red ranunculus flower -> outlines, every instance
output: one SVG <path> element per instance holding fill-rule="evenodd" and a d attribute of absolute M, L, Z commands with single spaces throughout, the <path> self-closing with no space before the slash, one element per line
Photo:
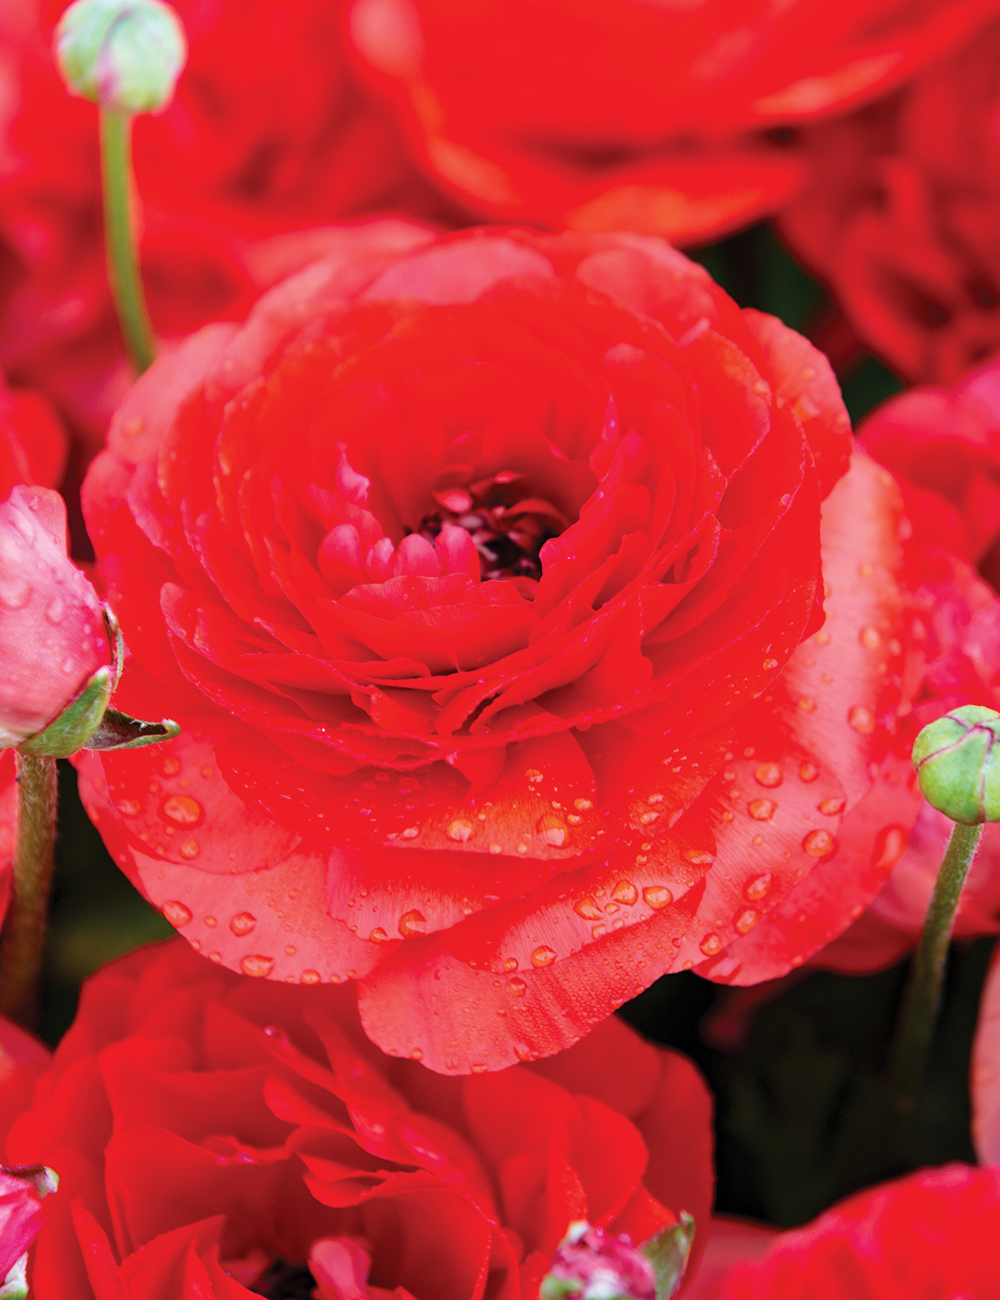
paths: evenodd
<path fill-rule="evenodd" d="M 892 747 L 909 630 L 900 589 L 899 497 L 890 475 L 862 456 L 842 480 L 852 439 L 828 363 L 776 319 L 737 309 L 701 269 L 655 238 L 470 231 L 440 239 L 413 253 L 322 260 L 263 299 L 244 327 L 212 326 L 152 368 L 122 405 L 84 491 L 89 526 L 133 655 L 120 698 L 139 717 L 170 712 L 187 730 L 167 747 L 83 760 L 85 797 L 116 859 L 192 944 L 237 971 L 308 983 L 358 977 L 363 1024 L 380 1046 L 446 1071 L 492 1068 L 560 1050 L 665 971 L 687 969 L 750 984 L 783 973 L 842 930 L 871 898 L 901 850 L 916 807 L 907 751 Z"/>
<path fill-rule="evenodd" d="M 681 242 L 709 239 L 780 208 L 801 185 L 803 168 L 796 130 L 802 123 L 828 116 L 893 87 L 962 40 L 998 11 L 996 0 L 927 0 L 904 3 L 802 0 L 779 6 L 735 0 L 704 0 L 683 6 L 600 0 L 584 5 L 563 0 L 485 0 L 469 7 L 450 0 L 351 0 L 347 23 L 354 50 L 371 83 L 400 113 L 416 155 L 430 175 L 481 216 L 587 230 L 628 229 L 660 234 Z"/>
<path fill-rule="evenodd" d="M 951 383 L 1000 347 L 1000 146 L 995 125 L 1000 102 L 1000 22 L 995 22 L 958 50 L 920 75 L 901 92 L 839 120 L 808 128 L 802 137 L 811 175 L 803 193 L 781 216 L 781 231 L 794 250 L 820 278 L 828 282 L 853 328 L 870 347 L 910 381 Z"/>
<path fill-rule="evenodd" d="M 161 115 L 138 117 L 133 135 L 140 207 L 142 270 L 154 325 L 161 337 L 179 337 L 209 320 L 241 318 L 264 287 L 324 250 L 322 225 L 345 214 L 397 206 L 428 212 L 435 202 L 406 159 L 390 117 L 364 94 L 346 65 L 337 0 L 223 0 L 213 4 L 176 0 L 175 9 L 186 28 L 190 54 L 173 102 Z M 95 442 L 130 380 L 107 286 L 102 228 L 96 108 L 69 95 L 58 75 L 51 49 L 52 33 L 66 0 L 0 0 L 4 89 L 0 126 L 0 359 L 17 379 L 46 389 Z"/>
<path fill-rule="evenodd" d="M 15 484 L 33 484 L 52 488 L 60 482 L 65 468 L 67 447 L 65 434 L 49 403 L 40 393 L 24 390 L 10 390 L 0 378 L 0 500 L 6 499 Z"/>
<path fill-rule="evenodd" d="M 897 476 L 912 529 L 908 576 L 924 664 L 923 680 L 905 731 L 912 740 L 918 727 L 965 703 L 1000 707 L 1000 433 L 1000 364 L 994 361 L 951 389 L 919 388 L 888 401 L 864 421 L 857 432 L 865 449 Z M 953 822 L 924 803 L 905 852 L 874 902 L 843 936 L 815 957 L 816 964 L 852 972 L 874 970 L 895 960 L 917 941 Z M 1000 826 L 987 825 L 960 902 L 955 931 L 958 938 L 1000 933 Z"/>
<path fill-rule="evenodd" d="M 996 1300 L 1000 1295 L 1000 1276 L 996 1270 L 994 1244 L 1000 1225 L 1000 1169 L 980 1169 L 954 1164 L 919 1172 L 849 1197 L 804 1228 L 780 1234 L 760 1261 L 736 1263 L 713 1293 L 696 1288 L 696 1300 L 959 1300 Z"/>
<path fill-rule="evenodd" d="M 684 1208 L 705 1226 L 712 1196 L 710 1097 L 697 1071 L 684 1057 L 649 1045 L 613 1018 L 561 1057 L 487 1076 L 445 1080 L 414 1061 L 391 1061 L 365 1039 L 349 989 L 265 986 L 214 968 L 178 940 L 135 952 L 105 968 L 85 986 L 78 1016 L 7 1140 L 10 1160 L 46 1162 L 60 1174 L 60 1186 L 32 1255 L 32 1296 L 37 1300 L 237 1300 L 255 1294 L 280 1298 L 318 1295 L 325 1300 L 536 1300 L 539 1282 L 570 1222 L 582 1218 L 639 1242 L 675 1221 Z"/>

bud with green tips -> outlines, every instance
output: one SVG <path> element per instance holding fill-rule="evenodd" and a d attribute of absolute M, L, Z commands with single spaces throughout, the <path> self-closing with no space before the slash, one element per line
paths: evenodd
<path fill-rule="evenodd" d="M 158 0 L 78 0 L 66 10 L 56 30 L 56 56 L 65 81 L 75 93 L 111 111 L 129 114 L 159 111 L 168 105 L 188 54 L 184 31 L 172 8 Z"/>
<path fill-rule="evenodd" d="M 912 757 L 921 791 L 928 803 L 956 822 L 971 825 L 1000 820 L 1000 713 L 982 706 L 971 705 L 958 708 L 928 725 L 919 734 L 913 748 Z"/>

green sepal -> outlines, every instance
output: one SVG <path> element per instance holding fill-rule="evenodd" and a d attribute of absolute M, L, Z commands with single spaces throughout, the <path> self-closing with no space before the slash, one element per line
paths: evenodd
<path fill-rule="evenodd" d="M 141 721 L 117 710 L 108 708 L 105 713 L 100 724 L 82 747 L 87 750 L 111 750 L 137 748 L 170 740 L 180 734 L 181 728 L 176 722 L 166 718 L 158 722 Z"/>
<path fill-rule="evenodd" d="M 48 727 L 21 742 L 16 748 L 21 753 L 35 757 L 67 757 L 83 748 L 98 728 L 107 708 L 113 688 L 114 670 L 106 665 L 97 670 L 80 693 Z"/>
<path fill-rule="evenodd" d="M 688 1213 L 681 1210 L 678 1223 L 661 1231 L 645 1241 L 640 1248 L 653 1267 L 656 1277 L 656 1300 L 668 1300 L 675 1295 L 682 1282 L 687 1266 L 695 1231 L 695 1219 Z"/>

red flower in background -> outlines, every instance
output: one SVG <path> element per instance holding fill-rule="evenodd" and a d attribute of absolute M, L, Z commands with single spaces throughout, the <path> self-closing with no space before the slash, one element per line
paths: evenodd
<path fill-rule="evenodd" d="M 916 729 L 960 704 L 1000 705 L 1000 425 L 1000 363 L 990 363 L 952 389 L 919 388 L 886 402 L 864 421 L 858 431 L 862 446 L 897 476 L 912 529 L 908 576 L 923 661 L 922 682 L 905 732 L 912 738 Z M 882 891 L 853 927 L 815 958 L 816 964 L 850 972 L 872 971 L 890 963 L 916 944 L 953 822 L 924 803 L 905 852 Z M 1000 827 L 987 825 L 958 909 L 955 932 L 958 938 L 1000 933 Z"/>
<path fill-rule="evenodd" d="M 830 287 L 852 326 L 868 346 L 910 381 L 951 383 L 1000 347 L 1000 148 L 995 125 L 1000 102 L 1000 23 L 995 22 L 958 51 L 924 72 L 898 94 L 844 118 L 806 129 L 802 140 L 811 176 L 802 196 L 780 216 L 781 231 L 793 250 Z"/>
<path fill-rule="evenodd" d="M 483 0 L 472 7 L 449 0 L 353 0 L 347 16 L 351 43 L 371 83 L 400 114 L 415 155 L 429 175 L 480 216 L 586 230 L 638 230 L 685 242 L 705 241 L 778 209 L 798 190 L 804 175 L 796 128 L 887 91 L 962 40 L 997 11 L 996 0 L 933 0 L 929 3 L 831 3 L 827 0 L 799 0 L 780 5 L 715 0 L 677 6 L 601 0 L 582 6 L 572 0 Z"/>
<path fill-rule="evenodd" d="M 173 103 L 159 116 L 140 116 L 135 125 L 135 167 L 141 206 L 142 269 L 155 330 L 163 337 L 181 336 L 209 320 L 242 318 L 261 290 L 325 249 L 322 225 L 345 214 L 396 207 L 427 212 L 436 202 L 408 164 L 389 116 L 362 93 L 345 62 L 336 0 L 229 0 L 209 5 L 179 0 L 174 6 L 186 28 L 190 55 Z M 0 359 L 19 381 L 45 388 L 94 442 L 130 381 L 107 285 L 102 234 L 96 108 L 70 96 L 59 79 L 51 49 L 52 32 L 65 0 L 1 0 L 0 17 L 5 92 L 0 117 Z"/>
<path fill-rule="evenodd" d="M 118 701 L 128 710 L 177 717 L 186 732 L 162 749 L 83 759 L 84 797 L 118 863 L 189 941 L 216 960 L 245 973 L 308 983 L 357 977 L 364 1027 L 382 1047 L 448 1072 L 497 1067 L 562 1049 L 665 971 L 687 969 L 749 984 L 784 973 L 842 930 L 873 896 L 900 851 L 916 808 L 907 751 L 892 747 L 906 654 L 897 492 L 889 475 L 861 456 L 840 483 L 851 441 L 847 417 L 825 359 L 773 318 L 738 310 L 701 269 L 657 239 L 471 231 L 435 241 L 414 229 L 414 250 L 326 258 L 266 296 L 244 327 L 211 327 L 150 369 L 121 408 L 84 491 L 89 525 L 133 656 Z M 830 491 L 821 525 L 828 628 L 819 631 L 821 497 Z"/>
<path fill-rule="evenodd" d="M 780 1234 L 760 1261 L 736 1264 L 713 1293 L 695 1286 L 696 1300 L 954 1300 L 958 1297 L 995 1300 L 1000 1294 L 993 1244 L 1000 1225 L 1000 1171 L 953 1164 L 919 1172 L 859 1193 L 836 1205 L 804 1228 Z"/>
<path fill-rule="evenodd" d="M 6 1141 L 9 1159 L 43 1160 L 60 1173 L 60 1185 L 33 1253 L 31 1279 L 35 1300 L 119 1300 L 124 1294 L 137 1300 L 238 1300 L 251 1294 L 312 1295 L 308 1261 L 323 1300 L 468 1300 L 486 1294 L 499 1300 L 531 1300 L 570 1221 L 581 1218 L 640 1241 L 674 1222 L 682 1208 L 706 1225 L 712 1194 L 710 1097 L 694 1066 L 676 1053 L 654 1048 L 613 1018 L 562 1057 L 494 1075 L 444 1080 L 416 1062 L 390 1060 L 364 1039 L 350 990 L 262 985 L 213 968 L 179 940 L 138 951 L 104 969 L 85 986 L 77 1018 Z"/>

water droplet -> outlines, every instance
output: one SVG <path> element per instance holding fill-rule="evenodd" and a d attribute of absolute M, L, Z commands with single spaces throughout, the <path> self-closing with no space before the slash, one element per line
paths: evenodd
<path fill-rule="evenodd" d="M 527 987 L 526 981 L 520 977 L 514 977 L 509 982 L 510 991 L 516 996 L 520 997 L 526 993 Z"/>
<path fill-rule="evenodd" d="M 424 933 L 427 923 L 426 919 L 418 909 L 412 909 L 400 917 L 398 925 L 399 933 L 405 938 Z"/>
<path fill-rule="evenodd" d="M 763 661 L 763 670 L 769 672 L 778 667 L 778 661 L 773 658 L 768 658 Z"/>
<path fill-rule="evenodd" d="M 663 885 L 652 885 L 645 887 L 642 891 L 642 896 L 647 905 L 656 910 L 666 907 L 673 901 L 672 892 Z"/>
<path fill-rule="evenodd" d="M 163 914 L 170 924 L 176 928 L 187 925 L 191 920 L 193 915 L 190 909 L 180 901 L 174 900 L 168 900 L 163 904 L 162 909 Z"/>
<path fill-rule="evenodd" d="M 402 830 L 399 835 L 399 838 L 409 840 L 417 837 L 420 833 L 419 828 L 414 826 L 415 827 L 408 827 Z"/>
<path fill-rule="evenodd" d="M 534 784 L 540 783 L 543 779 L 543 773 L 535 769 L 529 769 L 525 771 L 525 776 L 529 783 Z"/>
<path fill-rule="evenodd" d="M 602 923 L 598 923 L 591 927 L 591 933 L 592 939 L 597 940 L 606 932 L 606 924 Z"/>
<path fill-rule="evenodd" d="M 60 666 L 61 672 L 68 675 L 73 672 L 75 664 L 72 656 L 66 656 Z"/>
<path fill-rule="evenodd" d="M 51 598 L 46 608 L 45 613 L 46 618 L 52 625 L 58 625 L 62 620 L 65 613 L 66 605 L 65 601 L 60 595 L 56 595 Z"/>
<path fill-rule="evenodd" d="M 800 779 L 806 783 L 810 783 L 816 780 L 819 774 L 819 770 L 817 766 L 811 762 L 805 761 L 800 765 L 799 772 Z"/>
<path fill-rule="evenodd" d="M 735 815 L 730 809 L 724 809 L 721 815 L 723 821 L 729 822 L 734 821 Z"/>
<path fill-rule="evenodd" d="M 233 916 L 229 924 L 232 933 L 238 937 L 242 937 L 250 933 L 254 928 L 257 922 L 256 916 L 248 912 L 242 912 Z"/>
<path fill-rule="evenodd" d="M 21 579 L 7 579 L 0 582 L 0 605 L 11 610 L 16 610 L 24 607 L 31 598 L 31 587 Z"/>
<path fill-rule="evenodd" d="M 141 805 L 137 800 L 131 799 L 126 799 L 119 802 L 116 806 L 119 813 L 123 816 L 128 817 L 136 815 L 140 812 Z"/>
<path fill-rule="evenodd" d="M 846 805 L 846 798 L 831 797 L 822 801 L 818 805 L 818 809 L 822 814 L 832 816 L 839 815 L 844 809 Z"/>
<path fill-rule="evenodd" d="M 622 879 L 617 882 L 612 891 L 611 896 L 615 901 L 627 906 L 631 906 L 637 901 L 638 895 L 638 891 L 634 883 L 627 879 Z"/>
<path fill-rule="evenodd" d="M 410 1055 L 410 1059 L 418 1062 L 422 1060 L 424 1054 L 422 1049 L 418 1047 L 411 1049 Z"/>
<path fill-rule="evenodd" d="M 240 966 L 243 973 L 250 976 L 263 978 L 268 976 L 273 968 L 275 958 L 258 954 L 250 954 L 241 959 Z"/>
<path fill-rule="evenodd" d="M 465 843 L 475 835 L 475 828 L 470 821 L 462 819 L 456 819 L 449 826 L 446 833 L 449 839 L 456 842 Z"/>
<path fill-rule="evenodd" d="M 536 826 L 536 835 L 544 845 L 552 847 L 563 847 L 569 833 L 568 828 L 561 818 L 551 813 L 547 813 L 540 818 Z"/>
<path fill-rule="evenodd" d="M 198 801 L 186 795 L 173 795 L 163 800 L 160 807 L 160 812 L 163 817 L 179 825 L 190 826 L 198 824 L 203 818 L 204 810 Z"/>
<path fill-rule="evenodd" d="M 721 950 L 723 945 L 721 937 L 716 932 L 710 932 L 704 936 L 699 946 L 701 951 L 707 956 L 711 956 L 716 954 Z"/>
<path fill-rule="evenodd" d="M 481 1074 L 486 1072 L 486 1065 L 479 1062 L 470 1064 L 470 1072 L 474 1074 Z"/>
<path fill-rule="evenodd" d="M 762 835 L 758 834 L 753 837 L 752 843 L 756 846 L 760 846 L 764 844 L 764 839 Z"/>
<path fill-rule="evenodd" d="M 762 798 L 749 801 L 748 806 L 748 813 L 751 818 L 758 821 L 769 821 L 777 810 L 777 803 L 770 799 Z"/>
<path fill-rule="evenodd" d="M 748 933 L 756 926 L 760 919 L 760 913 L 755 909 L 749 908 L 743 910 L 736 914 L 734 921 L 734 927 L 739 935 L 744 935 Z"/>
<path fill-rule="evenodd" d="M 817 706 L 815 699 L 809 696 L 800 696 L 798 703 L 799 708 L 806 712 L 812 712 L 816 710 Z"/>
<path fill-rule="evenodd" d="M 183 840 L 179 845 L 179 854 L 186 859 L 191 860 L 198 856 L 200 849 L 198 842 L 192 839 Z"/>
<path fill-rule="evenodd" d="M 855 705 L 848 712 L 848 723 L 855 730 L 861 734 L 871 734 L 875 728 L 875 719 L 870 709 L 862 705 Z"/>
<path fill-rule="evenodd" d="M 519 963 L 517 958 L 513 957 L 509 957 L 503 961 L 503 969 L 508 973 L 512 973 L 518 969 Z"/>
<path fill-rule="evenodd" d="M 656 821 L 660 815 L 657 811 L 647 810 L 638 816 L 638 822 L 644 826 L 649 825 Z"/>
<path fill-rule="evenodd" d="M 892 825 L 882 830 L 876 839 L 874 858 L 874 865 L 881 869 L 887 869 L 895 865 L 903 855 L 908 841 L 908 834 L 904 826 Z"/>
<path fill-rule="evenodd" d="M 744 889 L 745 897 L 751 901 L 760 901 L 768 893 L 772 880 L 772 874 L 768 872 L 750 879 Z"/>
<path fill-rule="evenodd" d="M 550 947 L 543 945 L 535 949 L 532 954 L 531 959 L 532 963 L 535 967 L 542 968 L 549 966 L 556 960 L 556 952 Z"/>
<path fill-rule="evenodd" d="M 204 918 L 204 923 L 208 928 L 213 928 L 217 925 L 217 920 L 214 916 L 206 915 Z"/>
<path fill-rule="evenodd" d="M 284 950 L 286 956 L 294 956 L 297 950 L 294 945 L 287 945 Z"/>
<path fill-rule="evenodd" d="M 581 812 L 590 810 L 593 806 L 592 800 L 585 798 L 578 798 L 574 800 L 574 807 Z"/>
<path fill-rule="evenodd" d="M 870 626 L 863 627 L 859 634 L 859 639 L 862 645 L 870 649 L 878 649 L 881 645 L 882 640 L 881 635 L 877 629 Z"/>
<path fill-rule="evenodd" d="M 300 978 L 301 983 L 309 985 L 320 983 L 320 976 L 319 972 L 311 969 L 303 970 Z"/>
<path fill-rule="evenodd" d="M 180 761 L 175 756 L 171 755 L 164 758 L 161 767 L 162 772 L 169 777 L 180 771 L 181 765 Z"/>
<path fill-rule="evenodd" d="M 380 927 L 375 927 L 370 933 L 368 937 L 370 942 L 378 943 L 387 941 L 389 937 L 384 928 Z"/>
<path fill-rule="evenodd" d="M 692 848 L 683 850 L 683 855 L 686 860 L 697 865 L 710 865 L 714 860 L 714 856 L 706 851 Z"/>
<path fill-rule="evenodd" d="M 502 846 L 497 843 L 491 843 L 488 847 L 489 854 L 498 855 L 502 853 Z"/>
<path fill-rule="evenodd" d="M 755 779 L 758 784 L 768 788 L 773 788 L 781 785 L 783 777 L 782 770 L 779 764 L 774 762 L 764 762 L 757 765 L 755 772 Z"/>
<path fill-rule="evenodd" d="M 600 919 L 602 914 L 593 897 L 588 896 L 577 901 L 574 905 L 574 911 L 583 919 L 592 921 Z"/>
<path fill-rule="evenodd" d="M 807 833 L 802 842 L 802 848 L 807 854 L 816 858 L 825 857 L 832 852 L 836 845 L 836 841 L 828 831 L 821 829 L 817 829 Z"/>

